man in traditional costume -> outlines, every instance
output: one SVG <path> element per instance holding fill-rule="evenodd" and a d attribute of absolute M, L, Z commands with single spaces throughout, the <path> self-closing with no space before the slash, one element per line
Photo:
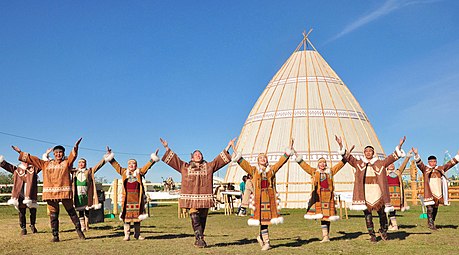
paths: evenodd
<path fill-rule="evenodd" d="M 411 150 L 405 158 L 405 159 L 399 168 L 395 170 L 395 167 L 393 163 L 386 169 L 387 173 L 388 187 L 390 196 L 391 204 L 394 208 L 394 211 L 389 212 L 389 226 L 388 230 L 394 231 L 398 230 L 398 227 L 396 219 L 396 211 L 399 210 L 404 211 L 410 209 L 407 205 L 405 200 L 403 183 L 402 179 L 402 175 L 411 156 Z"/>
<path fill-rule="evenodd" d="M 366 146 L 364 149 L 364 157 L 357 159 L 350 154 L 345 154 L 344 158 L 351 166 L 355 168 L 355 174 L 353 196 L 353 201 L 350 210 L 363 210 L 365 217 L 367 229 L 370 236 L 370 240 L 373 244 L 377 242 L 372 218 L 372 211 L 377 211 L 379 217 L 380 225 L 379 231 L 383 240 L 387 240 L 388 221 L 386 213 L 395 210 L 390 203 L 390 199 L 387 180 L 386 168 L 397 160 L 406 155 L 401 148 L 406 138 L 403 137 L 393 153 L 382 160 L 378 159 L 374 152 L 373 146 Z"/>
<path fill-rule="evenodd" d="M 21 231 L 21 235 L 27 235 L 26 222 L 26 209 L 29 208 L 30 216 L 30 229 L 33 233 L 37 233 L 37 230 L 35 226 L 36 222 L 36 215 L 38 206 L 37 199 L 37 194 L 38 186 L 37 188 L 38 173 L 42 170 L 22 161 L 17 167 L 4 160 L 4 156 L 0 155 L 0 167 L 13 174 L 13 186 L 11 199 L 9 199 L 7 203 L 14 206 L 19 212 L 19 220 Z"/>
<path fill-rule="evenodd" d="M 449 205 L 448 196 L 448 188 L 447 179 L 445 173 L 451 168 L 459 162 L 459 150 L 457 155 L 445 164 L 442 166 L 437 166 L 437 160 L 435 156 L 428 156 L 428 165 L 424 164 L 419 156 L 417 148 L 412 149 L 415 154 L 414 158 L 418 167 L 423 174 L 424 184 L 424 201 L 427 208 L 428 223 L 428 227 L 432 230 L 437 230 L 435 223 L 439 205 Z"/>
<path fill-rule="evenodd" d="M 161 160 L 177 171 L 182 175 L 181 191 L 179 199 L 179 204 L 180 208 L 185 208 L 189 209 L 190 218 L 196 239 L 194 245 L 199 248 L 203 248 L 207 246 L 204 240 L 204 234 L 209 208 L 214 207 L 213 186 L 213 173 L 219 170 L 231 161 L 231 156 L 228 151 L 231 146 L 233 139 L 228 145 L 213 161 L 209 162 L 205 161 L 202 154 L 199 150 L 195 150 L 192 154 L 191 161 L 187 162 L 183 161 L 169 148 L 166 140 L 160 139 L 166 151 Z"/>
<path fill-rule="evenodd" d="M 145 238 L 140 235 L 140 222 L 148 217 L 145 208 L 146 197 L 144 187 L 142 181 L 143 178 L 154 164 L 159 161 L 158 150 L 150 155 L 150 159 L 141 169 L 137 168 L 137 161 L 134 159 L 128 159 L 128 168 L 123 168 L 114 158 L 114 154 L 108 146 L 107 149 L 107 153 L 104 157 L 105 161 L 110 163 L 117 173 L 121 175 L 123 184 L 122 191 L 122 201 L 121 208 L 122 210 L 119 217 L 124 223 L 124 241 L 130 241 L 130 234 L 131 222 L 134 226 L 134 238 L 138 240 L 144 240 Z"/>
<path fill-rule="evenodd" d="M 279 196 L 276 192 L 275 181 L 275 175 L 286 162 L 293 153 L 293 139 L 292 139 L 289 147 L 283 155 L 279 158 L 278 162 L 273 165 L 269 165 L 267 155 L 263 153 L 260 153 L 257 158 L 257 166 L 252 166 L 249 162 L 244 159 L 240 153 L 232 160 L 237 163 L 244 171 L 253 176 L 254 190 L 250 205 L 251 209 L 251 216 L 248 221 L 248 225 L 253 226 L 260 226 L 260 233 L 257 237 L 257 240 L 262 248 L 260 250 L 267 250 L 271 248 L 269 238 L 268 226 L 272 224 L 278 224 L 283 223 L 284 219 L 280 214 L 280 201 Z"/>
<path fill-rule="evenodd" d="M 12 146 L 15 151 L 19 153 L 19 160 L 42 170 L 43 174 L 43 183 L 42 200 L 47 202 L 53 237 L 52 242 L 59 242 L 59 202 L 61 202 L 66 210 L 76 228 L 76 231 L 80 239 L 84 240 L 85 237 L 81 229 L 81 225 L 73 204 L 73 196 L 71 180 L 71 175 L 70 175 L 73 163 L 77 156 L 79 143 L 81 142 L 82 138 L 80 138 L 76 143 L 69 156 L 65 159 L 65 148 L 60 145 L 54 147 L 53 149 L 54 159 L 47 161 L 31 155 L 29 153 L 23 152 L 16 146 Z"/>
<path fill-rule="evenodd" d="M 323 239 L 322 239 L 321 243 L 328 242 L 330 241 L 329 235 L 330 231 L 330 221 L 337 221 L 339 217 L 336 212 L 335 206 L 333 178 L 342 168 L 346 164 L 344 158 L 335 165 L 330 168 L 327 167 L 326 159 L 322 157 L 318 159 L 318 167 L 314 168 L 312 167 L 304 161 L 302 156 L 298 156 L 295 150 L 296 161 L 305 172 L 311 175 L 313 189 L 308 203 L 307 212 L 304 216 L 305 219 L 321 220 L 321 226 Z M 335 136 L 335 138 L 340 147 L 338 154 L 341 155 L 345 154 L 342 144 L 341 138 Z"/>

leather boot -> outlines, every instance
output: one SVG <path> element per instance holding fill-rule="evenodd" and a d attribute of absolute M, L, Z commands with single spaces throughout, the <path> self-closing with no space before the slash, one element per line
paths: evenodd
<path fill-rule="evenodd" d="M 52 231 L 53 237 L 52 242 L 59 242 L 59 222 L 57 213 L 50 213 L 50 223 Z"/>
<path fill-rule="evenodd" d="M 124 223 L 124 236 L 123 241 L 129 241 L 130 239 L 130 223 Z"/>
<path fill-rule="evenodd" d="M 394 231 L 398 230 L 398 226 L 397 223 L 396 218 L 395 216 L 391 216 L 390 219 L 390 225 L 388 229 L 388 230 L 393 231 Z"/>
<path fill-rule="evenodd" d="M 31 228 L 32 233 L 36 233 L 38 232 L 35 226 L 36 222 L 36 217 L 37 209 L 35 208 L 31 208 L 29 209 L 30 213 L 30 230 Z"/>
<path fill-rule="evenodd" d="M 79 219 L 82 231 L 86 231 L 85 224 L 85 218 L 83 217 L 79 217 Z"/>
<path fill-rule="evenodd" d="M 144 240 L 145 238 L 140 235 L 140 222 L 135 222 L 134 225 L 134 238 L 136 238 L 138 240 Z"/>
<path fill-rule="evenodd" d="M 87 231 L 89 231 L 89 220 L 88 216 L 85 215 L 84 218 L 84 229 Z"/>
<path fill-rule="evenodd" d="M 18 208 L 19 212 L 19 218 L 21 231 L 21 235 L 25 235 L 27 234 L 26 225 L 26 208 Z"/>
<path fill-rule="evenodd" d="M 206 226 L 207 218 L 208 214 L 208 210 L 207 210 L 203 209 L 205 210 L 200 211 L 199 215 L 200 219 L 200 222 L 202 230 L 203 240 L 204 238 L 204 234 Z"/>
<path fill-rule="evenodd" d="M 199 213 L 191 213 L 190 216 L 192 222 L 192 226 L 195 234 L 196 240 L 194 244 L 195 246 L 199 248 L 203 248 L 207 246 L 203 238 L 203 233 L 200 218 Z"/>
<path fill-rule="evenodd" d="M 372 219 L 372 215 L 370 212 L 369 214 L 365 214 L 365 219 L 368 232 L 370 236 L 370 242 L 375 243 L 377 242 L 374 229 L 374 225 Z"/>
<path fill-rule="evenodd" d="M 72 221 L 75 226 L 76 231 L 78 235 L 79 239 L 84 240 L 85 240 L 85 236 L 83 232 L 82 232 L 80 220 L 74 208 L 73 208 L 69 210 L 68 213 Z"/>
<path fill-rule="evenodd" d="M 433 216 L 432 214 L 433 218 L 432 216 L 434 222 L 435 222 L 438 211 L 438 207 L 435 207 L 434 205 L 433 210 Z"/>
<path fill-rule="evenodd" d="M 433 206 L 427 206 L 428 225 L 428 229 L 429 227 L 430 229 L 436 231 L 434 230 L 438 230 L 437 229 L 434 223 L 433 213 L 434 209 Z"/>
<path fill-rule="evenodd" d="M 386 213 L 385 214 L 384 209 L 382 209 L 378 211 L 378 214 L 380 223 L 380 227 L 379 232 L 381 236 L 382 240 L 387 240 L 388 238 L 387 234 L 388 226 L 388 221 Z"/>
<path fill-rule="evenodd" d="M 261 230 L 261 235 L 263 240 L 263 244 L 261 248 L 262 251 L 265 251 L 270 249 L 271 248 L 270 243 L 269 237 L 269 233 L 267 228 Z"/>
<path fill-rule="evenodd" d="M 329 224 L 327 225 L 328 224 L 325 224 L 321 225 L 323 239 L 322 240 L 320 243 L 330 242 L 328 241 L 330 241 L 329 236 Z"/>

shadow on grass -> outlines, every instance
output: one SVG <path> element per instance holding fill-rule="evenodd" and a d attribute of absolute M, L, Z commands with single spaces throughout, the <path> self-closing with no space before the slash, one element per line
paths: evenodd
<path fill-rule="evenodd" d="M 391 240 L 395 239 L 404 240 L 409 236 L 412 235 L 429 235 L 432 233 L 428 232 L 414 233 L 410 233 L 403 231 L 398 231 L 400 232 L 396 232 L 388 233 L 388 239 Z"/>
<path fill-rule="evenodd" d="M 146 239 L 153 239 L 166 240 L 171 239 L 184 238 L 193 237 L 195 236 L 191 234 L 187 234 L 181 233 L 183 234 L 168 234 L 156 236 L 147 236 Z"/>
<path fill-rule="evenodd" d="M 415 228 L 418 226 L 414 225 L 399 225 L 398 227 L 401 229 L 410 229 Z"/>
<path fill-rule="evenodd" d="M 356 239 L 365 233 L 358 231 L 360 232 L 350 232 L 338 231 L 337 233 L 341 234 L 342 236 L 330 238 L 330 240 L 343 240 Z"/>
<path fill-rule="evenodd" d="M 458 228 L 458 225 L 436 225 L 437 228 L 441 229 L 445 228 L 456 229 Z"/>
<path fill-rule="evenodd" d="M 210 247 L 222 247 L 232 245 L 245 245 L 254 243 L 258 242 L 254 239 L 249 239 L 246 238 L 232 242 L 224 243 L 218 243 L 211 245 L 207 246 Z"/>
<path fill-rule="evenodd" d="M 277 245 L 272 245 L 272 248 L 281 247 L 299 247 L 312 242 L 320 241 L 321 240 L 316 237 L 309 239 L 303 239 L 299 237 L 298 237 L 293 241 Z M 275 239 L 278 240 L 280 239 Z"/>

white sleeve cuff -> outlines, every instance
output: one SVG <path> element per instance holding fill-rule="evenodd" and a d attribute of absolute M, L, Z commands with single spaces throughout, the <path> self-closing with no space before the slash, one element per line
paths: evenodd
<path fill-rule="evenodd" d="M 114 158 L 114 153 L 112 152 L 108 155 L 104 155 L 104 158 L 105 162 L 109 162 L 113 160 Z"/>
<path fill-rule="evenodd" d="M 290 148 L 286 148 L 285 150 L 285 154 L 289 156 L 293 155 L 294 153 L 294 151 Z"/>
<path fill-rule="evenodd" d="M 242 154 L 239 152 L 237 152 L 235 157 L 232 158 L 232 162 L 237 162 L 242 158 Z"/>
<path fill-rule="evenodd" d="M 459 161 L 459 154 L 454 157 L 457 161 Z"/>
<path fill-rule="evenodd" d="M 406 154 L 403 149 L 399 148 L 399 147 L 398 145 L 395 149 L 396 153 L 399 158 L 405 157 L 406 155 Z"/>
<path fill-rule="evenodd" d="M 50 160 L 49 155 L 50 154 L 44 153 L 42 156 L 42 160 L 47 161 L 49 161 Z"/>
<path fill-rule="evenodd" d="M 2 155 L 0 155 L 0 162 L 1 164 L 4 160 L 4 156 Z"/>
<path fill-rule="evenodd" d="M 151 160 L 155 161 L 153 162 L 157 162 L 161 159 L 154 153 L 153 152 L 150 156 Z"/>
<path fill-rule="evenodd" d="M 421 159 L 419 155 L 420 154 L 416 155 L 415 154 L 414 158 L 416 162 L 422 161 L 421 160 Z"/>
<path fill-rule="evenodd" d="M 301 163 L 302 160 L 303 162 L 303 156 L 302 155 L 298 155 L 295 160 L 297 163 Z"/>

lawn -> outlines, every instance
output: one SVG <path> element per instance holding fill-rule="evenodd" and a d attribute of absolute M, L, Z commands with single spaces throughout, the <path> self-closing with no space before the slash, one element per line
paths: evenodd
<path fill-rule="evenodd" d="M 321 232 L 319 222 L 303 219 L 304 209 L 283 209 L 284 224 L 269 227 L 272 250 L 261 252 L 255 238 L 259 228 L 247 226 L 247 217 L 226 216 L 222 212 L 212 212 L 209 216 L 206 238 L 209 248 L 199 249 L 193 246 L 194 239 L 189 218 L 185 219 L 177 219 L 177 205 L 164 205 L 152 208 L 152 217 L 142 222 L 142 235 L 147 239 L 143 241 L 132 240 L 128 242 L 122 241 L 123 236 L 122 223 L 117 219 L 106 219 L 105 223 L 92 224 L 89 232 L 85 232 L 88 240 L 80 241 L 64 209 L 61 207 L 60 228 L 60 243 L 51 243 L 51 232 L 45 206 L 39 206 L 37 227 L 40 233 L 21 236 L 17 216 L 17 211 L 9 206 L 0 206 L 0 234 L 1 254 L 104 254 L 262 254 L 411 254 L 459 254 L 458 220 L 459 204 L 454 202 L 452 206 L 440 208 L 437 220 L 438 231 L 433 232 L 426 228 L 426 219 L 419 219 L 421 207 L 413 205 L 410 211 L 398 213 L 399 231 L 389 233 L 389 241 L 380 241 L 376 244 L 371 244 L 364 223 L 363 213 L 350 211 L 350 219 L 331 223 L 331 242 L 320 244 Z M 375 228 L 379 228 L 378 218 L 374 216 Z"/>

